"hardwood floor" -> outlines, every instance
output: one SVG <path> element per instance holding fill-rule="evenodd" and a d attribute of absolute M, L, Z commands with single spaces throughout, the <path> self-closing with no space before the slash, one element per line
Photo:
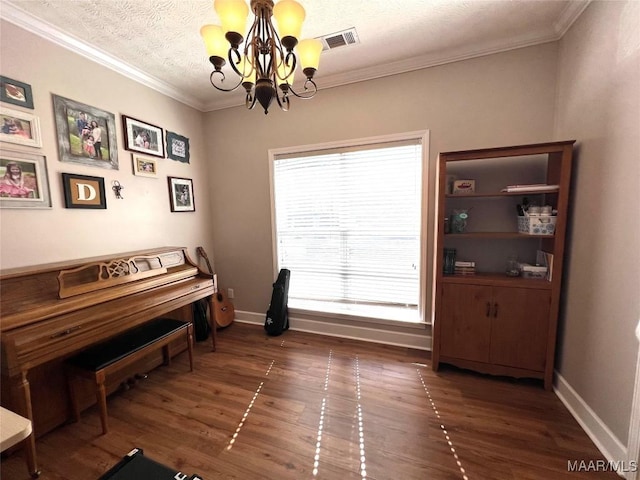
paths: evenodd
<path fill-rule="evenodd" d="M 205 480 L 222 479 L 424 480 L 429 479 L 516 480 L 620 478 L 613 472 L 568 472 L 568 462 L 604 460 L 600 453 L 553 393 L 544 391 L 539 383 L 483 376 L 450 368 L 433 373 L 426 352 L 288 331 L 280 337 L 267 337 L 260 326 L 235 323 L 218 334 L 218 352 L 210 353 L 208 341 L 195 345 L 195 371 L 187 374 L 188 354 L 180 354 L 170 366 L 158 367 L 132 389 L 112 394 L 108 400 L 110 432 L 102 436 L 97 407 L 83 411 L 80 422 L 66 425 L 38 439 L 36 447 L 43 480 L 91 480 L 99 477 L 135 446 L 143 449 L 146 456 L 189 475 L 197 473 Z M 9 480 L 29 479 L 21 451 L 1 461 L 2 479 Z"/>

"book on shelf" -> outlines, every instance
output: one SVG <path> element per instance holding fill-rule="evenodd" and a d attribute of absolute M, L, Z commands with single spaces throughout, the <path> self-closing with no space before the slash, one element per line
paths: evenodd
<path fill-rule="evenodd" d="M 555 191 L 559 189 L 559 185 L 539 184 L 522 184 L 520 185 L 508 185 L 500 191 L 503 192 L 510 193 L 521 192 L 546 192 Z"/>
<path fill-rule="evenodd" d="M 475 267 L 475 262 L 471 261 L 456 261 L 455 263 L 455 267 Z"/>
<path fill-rule="evenodd" d="M 454 270 L 454 274 L 457 275 L 463 275 L 465 276 L 470 275 L 474 275 L 476 274 L 475 269 L 461 269 L 457 268 Z"/>
<path fill-rule="evenodd" d="M 475 261 L 456 261 L 454 265 L 454 275 L 475 275 Z"/>
<path fill-rule="evenodd" d="M 536 254 L 536 264 L 547 267 L 547 280 L 552 282 L 553 266 L 553 259 L 554 255 L 550 253 L 542 251 L 543 250 L 538 250 Z"/>

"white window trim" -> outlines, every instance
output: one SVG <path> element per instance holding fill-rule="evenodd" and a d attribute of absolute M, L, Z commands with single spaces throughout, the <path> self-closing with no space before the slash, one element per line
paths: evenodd
<path fill-rule="evenodd" d="M 433 301 L 431 288 L 433 277 L 432 240 L 428 237 L 429 199 L 429 170 L 430 130 L 421 130 L 409 132 L 324 143 L 274 149 L 268 149 L 269 161 L 269 171 L 272 247 L 272 256 L 273 276 L 274 280 L 278 276 L 277 257 L 276 222 L 274 176 L 274 164 L 276 156 L 339 148 L 394 142 L 420 138 L 422 146 L 422 159 L 421 226 L 420 269 L 419 280 L 420 288 L 419 317 L 422 321 L 413 323 L 354 316 L 342 314 L 338 317 L 359 322 L 382 323 L 389 325 L 408 326 L 413 325 L 424 328 L 431 323 Z M 336 318 L 338 315 L 314 311 L 315 312 L 304 311 L 316 317 L 323 318 Z"/>

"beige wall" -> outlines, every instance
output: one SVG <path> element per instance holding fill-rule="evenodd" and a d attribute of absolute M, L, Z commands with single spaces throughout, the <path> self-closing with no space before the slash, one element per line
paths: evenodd
<path fill-rule="evenodd" d="M 291 112 L 283 113 L 274 105 L 267 116 L 257 108 L 251 112 L 242 107 L 208 113 L 205 117 L 206 144 L 214 159 L 210 174 L 213 202 L 214 245 L 220 284 L 235 288 L 235 309 L 259 313 L 266 311 L 275 274 L 272 258 L 268 149 L 278 148 L 428 129 L 431 135 L 430 166 L 432 177 L 438 151 L 486 147 L 552 140 L 557 44 L 547 44 L 321 91 L 311 100 L 292 99 Z M 426 192 L 432 201 L 433 177 Z M 321 69 L 317 81 L 322 86 Z"/>
<path fill-rule="evenodd" d="M 556 138 L 577 138 L 578 144 L 573 182 L 572 214 L 569 225 L 568 262 L 557 368 L 560 373 L 622 443 L 626 443 L 629 424 L 637 350 L 634 329 L 640 317 L 640 227 L 638 211 L 638 188 L 640 178 L 640 3 L 631 2 L 593 2 L 560 42 Z"/>
<path fill-rule="evenodd" d="M 268 304 L 273 277 L 267 149 L 426 129 L 431 130 L 431 174 L 438 151 L 550 140 L 552 130 L 557 45 L 553 43 L 321 91 L 314 100 L 293 100 L 292 111 L 284 113 L 274 107 L 267 117 L 257 109 L 250 112 L 241 107 L 204 114 L 196 111 L 90 61 L 3 21 L 1 68 L 3 75 L 32 84 L 36 114 L 41 120 L 43 148 L 7 147 L 46 155 L 53 205 L 51 210 L 0 210 L 0 267 L 6 268 L 171 244 L 193 247 L 202 244 L 215 258 L 215 267 L 224 285 L 235 288 L 237 309 L 262 313 Z M 59 162 L 51 92 L 116 114 L 120 170 L 115 171 Z M 132 176 L 131 153 L 124 150 L 120 114 L 126 114 L 190 137 L 192 160 L 190 165 L 160 159 L 159 180 Z M 111 191 L 107 192 L 108 210 L 64 209 L 60 172 L 103 176 L 108 187 L 114 179 L 124 185 L 123 200 L 116 200 Z M 194 178 L 196 213 L 170 213 L 166 183 L 166 175 Z M 253 132 L 249 141 L 242 132 Z M 427 186 L 430 199 L 433 182 Z"/>
<path fill-rule="evenodd" d="M 51 210 L 0 210 L 0 268 L 12 267 L 166 245 L 205 246 L 211 257 L 215 248 L 215 266 L 223 285 L 235 288 L 237 310 L 264 313 L 269 300 L 273 278 L 268 149 L 430 129 L 430 172 L 433 176 L 437 152 L 443 151 L 574 138 L 578 139 L 565 289 L 558 370 L 619 439 L 625 441 L 629 417 L 636 350 L 633 329 L 640 315 L 637 201 L 639 141 L 638 2 L 594 2 L 559 44 L 552 43 L 321 91 L 313 101 L 292 100 L 292 112 L 282 113 L 274 106 L 268 116 L 241 107 L 203 114 L 3 21 L 0 30 L 0 74 L 32 84 L 36 114 L 42 125 L 43 148 L 11 146 L 7 148 L 41 154 L 47 157 L 53 205 Z M 59 162 L 51 96 L 51 92 L 115 113 L 120 167 L 119 172 Z M 160 159 L 160 179 L 135 178 L 131 172 L 131 153 L 124 150 L 119 114 L 126 114 L 190 137 L 192 161 L 191 165 Z M 109 190 L 107 211 L 64 209 L 60 171 L 105 177 L 108 186 L 115 179 L 125 186 L 124 200 L 116 200 Z M 166 175 L 194 178 L 197 213 L 170 213 Z M 433 179 L 426 187 L 429 200 L 433 201 Z M 322 70 L 316 79 L 322 85 Z"/>
<path fill-rule="evenodd" d="M 2 144 L 7 149 L 24 151 L 46 156 L 53 208 L 49 210 L 26 210 L 0 209 L 0 267 L 5 268 L 100 255 L 168 245 L 187 246 L 195 260 L 195 247 L 201 245 L 212 251 L 210 195 L 207 175 L 209 159 L 206 154 L 203 141 L 201 113 L 99 65 L 3 21 L 0 30 L 2 49 L 0 57 L 0 74 L 30 84 L 33 90 L 35 110 L 24 110 L 39 117 L 41 123 L 43 148 L 35 148 Z M 118 171 L 59 161 L 51 93 L 115 113 L 120 167 Z M 120 114 L 140 119 L 190 138 L 191 164 L 185 164 L 167 159 L 159 159 L 159 178 L 153 179 L 133 176 L 131 152 L 124 150 Z M 104 177 L 108 208 L 104 210 L 65 209 L 60 172 Z M 170 213 L 167 175 L 193 178 L 196 213 Z M 118 180 L 124 187 L 122 200 L 116 200 L 111 188 L 112 180 Z M 18 111 L 22 108 L 6 105 Z"/>

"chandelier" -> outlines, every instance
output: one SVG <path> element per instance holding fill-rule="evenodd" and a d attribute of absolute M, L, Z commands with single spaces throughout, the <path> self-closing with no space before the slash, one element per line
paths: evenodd
<path fill-rule="evenodd" d="M 322 44 L 318 39 L 299 40 L 305 13 L 304 8 L 295 0 L 281 0 L 274 6 L 273 0 L 251 0 L 251 8 L 255 17 L 244 40 L 242 33 L 245 29 L 249 8 L 244 0 L 214 0 L 214 8 L 222 23 L 222 27 L 215 25 L 204 25 L 200 31 L 206 46 L 207 52 L 214 69 L 210 76 L 210 82 L 216 89 L 226 92 L 235 91 L 241 84 L 246 92 L 245 105 L 251 110 L 259 101 L 266 115 L 274 97 L 281 110 L 288 111 L 290 94 L 303 99 L 314 97 L 318 89 L 313 77 L 318 67 Z M 302 91 L 297 92 L 292 88 L 297 63 L 301 64 L 302 71 L 306 78 Z M 226 63 L 225 56 L 237 77 L 231 85 L 225 84 L 226 76 L 222 69 Z M 272 24 L 272 15 L 277 19 L 278 31 Z"/>

